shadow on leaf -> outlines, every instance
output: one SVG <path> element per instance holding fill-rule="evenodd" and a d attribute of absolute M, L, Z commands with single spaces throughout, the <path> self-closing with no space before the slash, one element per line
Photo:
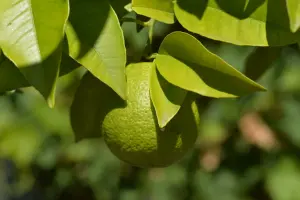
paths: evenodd
<path fill-rule="evenodd" d="M 102 123 L 106 115 L 112 110 L 116 108 L 126 107 L 126 102 L 121 99 L 112 89 L 95 77 L 88 71 L 83 77 L 75 95 L 70 111 L 70 115 L 71 123 L 73 130 L 75 134 L 75 140 L 78 141 L 88 138 L 97 138 L 101 137 Z"/>
<path fill-rule="evenodd" d="M 106 0 L 102 1 L 94 0 L 70 0 L 70 10 L 71 10 L 69 18 L 69 22 L 75 32 L 77 38 L 81 44 L 79 52 L 77 56 L 77 60 L 85 56 L 85 54 L 89 52 L 96 42 L 101 34 L 103 29 L 106 24 L 110 10 L 110 6 Z"/>
<path fill-rule="evenodd" d="M 225 12 L 237 18 L 241 19 L 245 19 L 249 17 L 252 13 L 256 11 L 256 9 L 260 7 L 265 1 L 266 0 L 231 0 L 229 4 L 228 1 L 218 0 L 216 0 L 217 3 L 220 8 Z"/>

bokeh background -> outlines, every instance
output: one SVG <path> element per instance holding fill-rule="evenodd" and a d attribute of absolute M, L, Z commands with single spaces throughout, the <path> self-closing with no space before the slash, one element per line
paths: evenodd
<path fill-rule="evenodd" d="M 3 94 L 0 98 L 0 200 L 194 200 L 300 200 L 300 57 L 299 45 L 293 45 L 280 48 L 262 48 L 239 46 L 213 41 L 198 37 L 208 48 L 238 69 L 267 88 L 268 92 L 262 92 L 235 99 L 213 99 L 200 97 L 197 101 L 202 114 L 201 129 L 196 145 L 180 162 L 166 168 L 142 169 L 133 167 L 117 159 L 108 149 L 101 139 L 87 140 L 75 143 L 69 119 L 69 110 L 74 94 L 84 70 L 79 68 L 59 80 L 57 92 L 57 103 L 55 109 L 50 109 L 40 95 L 31 87 Z M 147 28 L 135 29 L 135 23 L 127 22 L 122 25 L 125 35 L 129 62 L 139 61 L 143 54 L 148 35 Z M 154 43 L 159 44 L 163 36 L 173 28 L 156 22 Z"/>

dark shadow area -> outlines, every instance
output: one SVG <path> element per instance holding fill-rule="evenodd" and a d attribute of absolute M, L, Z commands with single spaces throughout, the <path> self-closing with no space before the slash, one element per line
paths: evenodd
<path fill-rule="evenodd" d="M 238 128 L 236 127 L 232 127 L 232 134 L 228 140 L 224 143 L 224 149 L 223 156 L 224 154 L 224 159 L 221 163 L 223 167 L 233 171 L 238 174 L 245 178 L 250 178 L 248 177 L 247 176 L 247 172 L 252 168 L 256 167 L 260 167 L 264 164 L 262 163 L 264 155 L 266 155 L 266 153 L 262 151 L 258 148 L 249 144 L 245 143 L 240 145 L 237 145 L 242 142 L 242 138 L 240 137 Z"/>
<path fill-rule="evenodd" d="M 194 186 L 194 178 L 195 174 L 199 168 L 200 167 L 199 158 L 200 150 L 198 147 L 196 150 L 195 148 L 192 154 L 191 158 L 187 164 L 186 168 L 187 170 L 187 181 L 185 187 L 185 198 L 184 196 L 183 200 L 188 200 L 193 199 L 194 195 L 195 197 Z"/>
<path fill-rule="evenodd" d="M 254 199 L 261 199 L 268 200 L 272 200 L 270 196 L 264 188 L 266 184 L 265 181 L 259 181 L 253 188 L 252 187 L 250 191 L 249 192 L 249 196 L 250 196 Z"/>
<path fill-rule="evenodd" d="M 5 92 L 19 88 L 28 87 L 32 86 L 31 85 L 26 79 L 19 69 L 7 58 L 6 57 L 1 61 L 0 66 L 0 92 Z M 60 68 L 60 76 L 63 76 L 71 72 L 81 66 L 80 64 L 79 64 L 65 53 L 63 53 Z"/>
<path fill-rule="evenodd" d="M 277 0 L 271 0 L 273 1 L 268 1 L 267 10 L 268 8 L 267 13 L 266 28 L 268 44 L 271 46 L 271 45 L 280 46 L 285 45 L 288 43 L 295 43 L 297 34 L 299 37 L 299 33 L 291 33 L 290 28 L 290 23 L 287 11 L 286 3 L 285 1 Z"/>
<path fill-rule="evenodd" d="M 46 98 L 50 97 L 53 92 L 55 87 L 55 84 L 57 77 L 58 72 L 59 74 L 62 51 L 62 43 L 60 43 L 54 51 L 46 58 L 42 61 L 43 62 L 33 64 L 29 66 L 18 66 L 19 69 L 21 73 L 25 78 L 28 82 L 29 84 L 33 86 Z"/>
<path fill-rule="evenodd" d="M 124 7 L 132 1 L 129 0 L 109 0 L 109 1 L 111 5 L 120 19 L 122 17 L 127 13 L 127 11 Z"/>
<path fill-rule="evenodd" d="M 0 63 L 0 91 L 3 92 L 9 91 L 18 88 L 30 86 L 30 84 L 28 82 L 17 67 L 7 58 L 3 56 L 4 57 Z"/>
<path fill-rule="evenodd" d="M 82 139 L 91 138 L 96 138 L 101 136 L 102 123 L 107 113 L 114 109 L 118 108 L 122 108 L 126 106 L 126 102 L 119 97 L 112 89 L 95 77 L 88 71 L 83 77 L 74 97 L 73 102 L 71 106 L 70 113 L 70 118 L 72 127 L 75 134 L 76 142 Z"/>
<path fill-rule="evenodd" d="M 180 109 L 176 115 L 167 125 L 163 130 L 159 127 L 156 119 L 155 112 L 153 105 L 152 106 L 152 112 L 155 117 L 157 134 L 157 151 L 161 158 L 160 162 L 163 164 L 173 163 L 174 161 L 179 160 L 185 155 L 188 150 L 192 148 L 195 141 L 198 135 L 198 129 L 195 117 L 193 113 L 192 106 L 197 106 L 191 104 L 194 99 L 194 94 L 188 94 L 185 99 Z M 179 150 L 178 146 L 177 148 L 178 139 L 181 139 L 182 145 Z"/>
<path fill-rule="evenodd" d="M 86 184 L 79 180 L 72 182 L 72 185 L 69 186 L 62 191 L 57 198 L 57 200 L 64 200 L 68 199 L 73 200 L 97 200 L 97 199 L 92 188 Z"/>
<path fill-rule="evenodd" d="M 68 42 L 66 37 L 65 35 L 63 42 L 62 41 L 63 49 L 61 61 L 60 70 L 60 76 L 63 76 L 67 74 L 80 67 L 82 65 L 69 56 L 69 47 Z"/>
<path fill-rule="evenodd" d="M 221 0 L 216 0 L 216 2 L 222 11 L 223 11 L 239 19 L 244 19 L 248 17 L 260 7 L 265 1 L 266 0 L 233 0 L 228 3 L 227 1 Z M 178 6 L 179 6 L 184 10 L 194 15 L 200 19 L 201 19 L 208 5 L 208 0 L 179 0 L 178 2 Z"/>
<path fill-rule="evenodd" d="M 121 171 L 118 184 L 118 193 L 117 191 L 115 195 L 114 193 L 114 198 L 111 199 L 114 200 L 120 200 L 122 197 L 123 192 L 128 191 L 134 191 L 137 189 L 138 189 L 142 188 L 141 181 L 140 182 L 141 177 L 140 173 L 143 172 L 143 169 L 129 165 L 125 163 L 123 163 L 121 167 Z"/>
<path fill-rule="evenodd" d="M 196 16 L 200 19 L 201 19 L 206 9 L 208 4 L 208 0 L 178 0 L 177 2 L 178 6 L 182 8 L 184 10 Z"/>
<path fill-rule="evenodd" d="M 48 96 L 55 87 L 53 84 L 57 78 L 57 72 L 61 76 L 65 75 L 71 72 L 82 65 L 79 64 L 65 53 L 62 51 L 63 45 L 62 41 L 55 50 L 46 58 L 40 63 L 38 63 L 28 66 L 22 66 L 16 67 L 9 59 L 5 57 L 0 65 L 1 76 L 5 77 L 1 81 L 0 88 L 0 92 L 3 92 L 24 87 L 34 86 L 44 97 Z"/>
<path fill-rule="evenodd" d="M 220 0 L 216 0 L 217 3 L 220 8 L 225 12 L 239 19 L 243 19 L 247 18 L 258 8 L 266 1 L 264 0 L 231 0 L 229 4 L 228 1 Z"/>
<path fill-rule="evenodd" d="M 76 34 L 79 41 L 82 46 L 80 46 L 80 51 L 78 55 L 78 59 L 79 58 L 83 57 L 86 53 L 90 51 L 91 47 L 93 47 L 96 42 L 101 34 L 103 29 L 106 24 L 110 10 L 110 6 L 107 1 L 103 1 L 85 0 L 86 1 L 78 0 L 70 0 L 70 12 L 69 21 Z"/>
<path fill-rule="evenodd" d="M 245 71 L 245 75 L 250 78 L 250 79 L 255 80 L 259 79 L 268 69 L 272 67 L 272 63 L 273 63 L 280 58 L 280 56 L 282 48 L 280 47 L 257 47 L 248 57 L 246 62 Z"/>
<path fill-rule="evenodd" d="M 157 69 L 156 68 L 156 72 L 159 84 L 164 93 L 164 94 L 171 103 L 177 105 L 182 105 L 186 97 L 187 91 L 181 88 L 174 85 L 169 82 L 161 75 Z"/>
<path fill-rule="evenodd" d="M 5 92 L 19 88 L 28 87 L 32 85 L 25 77 L 23 73 L 27 74 L 29 77 L 34 76 L 40 79 L 41 73 L 48 75 L 44 77 L 51 77 L 47 72 L 51 71 L 50 73 L 55 73 L 57 72 L 52 72 L 55 66 L 51 65 L 45 68 L 45 64 L 52 59 L 56 59 L 55 56 L 61 56 L 58 54 L 62 54 L 59 72 L 59 76 L 63 76 L 82 66 L 78 63 L 68 55 L 69 51 L 68 50 L 68 46 L 64 45 L 67 41 L 65 40 L 63 45 L 65 50 L 61 53 L 61 46 L 60 46 L 47 58 L 42 63 L 30 66 L 22 66 L 18 68 L 15 64 L 4 55 L 1 56 L 0 67 L 0 92 Z"/>
<path fill-rule="evenodd" d="M 137 24 L 134 22 L 130 21 L 126 21 L 122 23 L 122 28 L 124 36 L 126 49 L 127 63 L 135 63 L 140 62 L 141 59 L 145 52 L 147 46 L 148 40 L 148 36 L 149 28 L 147 27 L 138 27 L 141 26 Z M 124 16 L 124 17 L 132 19 L 136 19 L 140 17 L 133 12 L 131 12 Z"/>

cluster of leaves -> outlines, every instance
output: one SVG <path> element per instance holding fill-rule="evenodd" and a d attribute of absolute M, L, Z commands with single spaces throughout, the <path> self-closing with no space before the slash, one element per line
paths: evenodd
<path fill-rule="evenodd" d="M 212 200 L 222 199 L 231 200 L 287 200 L 300 198 L 298 190 L 300 177 L 299 165 L 300 141 L 299 133 L 300 85 L 300 53 L 298 45 L 292 45 L 281 48 L 261 48 L 246 46 L 239 46 L 207 40 L 202 40 L 205 47 L 239 70 L 268 88 L 268 92 L 256 93 L 243 98 L 225 99 L 221 100 L 201 97 L 197 101 L 202 117 L 199 138 L 194 149 L 180 162 L 164 169 L 138 169 L 121 162 L 109 151 L 102 139 L 90 140 L 73 143 L 73 135 L 69 120 L 69 107 L 73 99 L 72 95 L 76 90 L 85 69 L 80 68 L 59 79 L 56 94 L 56 108 L 50 109 L 33 87 L 24 88 L 24 94 L 16 93 L 0 97 L 0 172 L 1 198 L 6 200 L 8 195 L 21 200 L 27 199 L 48 200 L 68 199 L 107 200 L 117 199 L 124 200 L 152 199 L 171 200 L 195 199 Z M 265 66 L 271 67 L 257 80 L 258 75 Z M 15 170 L 10 162 L 2 162 L 4 158 L 14 162 Z M 260 122 L 254 121 L 255 117 L 261 118 Z M 246 130 L 254 135 L 245 134 Z M 251 70 L 254 64 L 257 70 Z M 273 144 L 274 137 L 278 144 Z M 273 138 L 270 141 L 270 132 Z"/>
<path fill-rule="evenodd" d="M 59 77 L 69 73 L 78 67 L 82 67 L 117 93 L 122 99 L 126 100 L 126 84 L 125 69 L 126 65 L 132 62 L 153 62 L 150 93 L 160 127 L 164 127 L 177 113 L 185 97 L 187 92 L 193 92 L 206 97 L 221 98 L 235 97 L 263 90 L 263 87 L 238 71 L 232 66 L 203 45 L 206 38 L 238 45 L 266 47 L 259 50 L 253 56 L 254 61 L 260 58 L 260 52 L 269 55 L 266 62 L 271 62 L 276 58 L 277 46 L 283 46 L 295 43 L 299 40 L 299 3 L 295 0 L 284 1 L 278 0 L 234 0 L 229 3 L 216 0 L 132 0 L 132 2 L 125 0 L 87 0 L 83 1 L 75 0 L 23 0 L 19 1 L 11 0 L 5 0 L 0 5 L 0 69 L 1 73 L 0 92 L 5 92 L 28 86 L 32 86 L 42 94 L 50 107 L 54 107 L 57 81 Z M 88 97 L 81 100 L 82 105 L 90 103 Z M 157 30 L 158 25 L 169 30 Z M 256 66 L 252 65 L 249 69 L 251 73 Z M 80 110 L 74 115 L 83 116 Z M 84 111 L 92 113 L 95 109 L 91 107 L 90 111 Z"/>

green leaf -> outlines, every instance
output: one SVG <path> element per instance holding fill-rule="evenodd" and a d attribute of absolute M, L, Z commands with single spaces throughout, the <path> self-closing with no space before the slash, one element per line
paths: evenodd
<path fill-rule="evenodd" d="M 5 55 L 19 68 L 26 78 L 47 100 L 50 107 L 53 107 L 55 103 L 55 95 L 56 81 L 58 76 L 61 59 L 62 47 L 61 43 L 64 36 L 64 29 L 69 13 L 69 8 L 68 1 L 64 0 L 46 0 L 42 1 L 38 0 L 22 0 L 18 1 L 12 0 L 5 0 L 0 2 L 0 45 Z"/>
<path fill-rule="evenodd" d="M 182 26 L 190 31 L 212 39 L 239 45 L 264 46 L 281 46 L 294 43 L 299 39 L 300 33 L 292 33 L 290 30 L 289 19 L 285 1 L 279 0 L 259 0 L 251 1 L 231 0 L 230 2 L 218 0 L 178 0 L 175 4 L 174 9 L 175 15 Z"/>
<path fill-rule="evenodd" d="M 137 24 L 134 22 L 129 21 L 125 21 L 122 25 L 122 28 L 125 39 L 126 44 L 127 62 L 130 63 L 135 62 L 139 62 L 141 59 L 145 51 L 147 45 L 149 28 L 147 27 L 142 27 L 142 29 L 141 30 L 137 30 Z M 131 12 L 133 13 L 128 13 L 125 17 L 133 20 L 137 18 L 136 13 Z"/>
<path fill-rule="evenodd" d="M 257 91 L 265 90 L 264 88 L 245 76 L 216 55 L 207 50 L 195 37 L 183 32 L 173 32 L 164 39 L 160 47 L 159 52 L 155 60 L 158 70 L 167 81 L 186 90 L 194 92 L 204 96 L 219 98 L 232 97 L 248 94 Z"/>
<path fill-rule="evenodd" d="M 300 1 L 296 0 L 286 0 L 286 5 L 289 17 L 290 24 L 290 28 L 292 32 L 296 32 L 299 29 L 300 25 Z"/>
<path fill-rule="evenodd" d="M 0 93 L 5 92 L 19 88 L 29 86 L 29 84 L 28 82 L 19 70 L 10 60 L 5 57 L 0 55 Z"/>
<path fill-rule="evenodd" d="M 277 60 L 280 56 L 280 55 L 282 48 L 280 47 L 258 47 L 250 54 L 246 61 L 245 71 L 245 75 L 253 80 L 257 80 L 259 78 L 271 67 L 275 60 Z"/>
<path fill-rule="evenodd" d="M 128 13 L 126 12 L 130 12 L 132 11 L 128 11 L 127 8 L 130 9 L 131 0 L 109 0 L 110 5 L 111 5 L 117 14 L 119 18 L 123 17 L 123 16 Z"/>
<path fill-rule="evenodd" d="M 115 101 L 115 105 L 123 105 L 124 101 L 109 87 L 105 84 L 99 80 L 88 71 L 83 77 L 78 88 L 76 92 L 71 106 L 70 113 L 71 126 L 75 134 L 76 141 L 87 138 L 97 138 L 101 136 L 101 124 L 105 116 L 112 108 L 109 106 L 102 106 L 105 105 L 112 105 L 111 101 Z M 110 98 L 114 96 L 116 98 Z"/>
<path fill-rule="evenodd" d="M 124 99 L 126 98 L 126 86 L 125 71 L 126 57 L 124 37 L 117 17 L 114 11 L 106 0 L 84 0 L 86 1 L 78 0 L 70 0 L 70 5 L 72 12 L 70 13 L 69 22 L 67 25 L 66 32 L 68 43 L 68 52 L 71 57 L 81 64 L 95 76 L 109 86 L 119 95 Z M 83 10 L 89 11 L 84 13 Z"/>
<path fill-rule="evenodd" d="M 62 59 L 60 67 L 60 76 L 63 76 L 68 74 L 78 68 L 82 66 L 74 60 L 68 55 L 64 53 L 62 55 Z"/>
<path fill-rule="evenodd" d="M 0 54 L 0 92 L 6 92 L 12 90 L 31 86 L 31 85 L 26 79 L 18 68 L 8 59 L 4 56 L 2 58 Z M 60 76 L 63 76 L 80 67 L 80 65 L 67 55 L 63 53 L 62 58 L 62 60 L 60 66 Z"/>
<path fill-rule="evenodd" d="M 300 197 L 299 189 L 300 187 L 300 170 L 299 165 L 296 161 L 295 159 L 288 157 L 284 157 L 279 160 L 276 164 L 277 165 L 270 167 L 267 174 L 266 183 L 266 188 L 270 195 L 273 200 L 286 200 L 299 199 Z"/>
<path fill-rule="evenodd" d="M 137 13 L 145 16 L 165 23 L 170 24 L 174 23 L 174 17 L 173 4 L 172 0 L 132 0 L 132 9 Z"/>
<path fill-rule="evenodd" d="M 186 96 L 187 92 L 187 91 L 173 85 L 169 83 L 158 73 L 157 72 L 155 64 L 153 64 L 150 79 L 150 93 L 151 99 L 155 109 L 157 118 L 158 120 L 159 127 L 162 128 L 166 126 L 177 113 L 179 110 Z"/>

